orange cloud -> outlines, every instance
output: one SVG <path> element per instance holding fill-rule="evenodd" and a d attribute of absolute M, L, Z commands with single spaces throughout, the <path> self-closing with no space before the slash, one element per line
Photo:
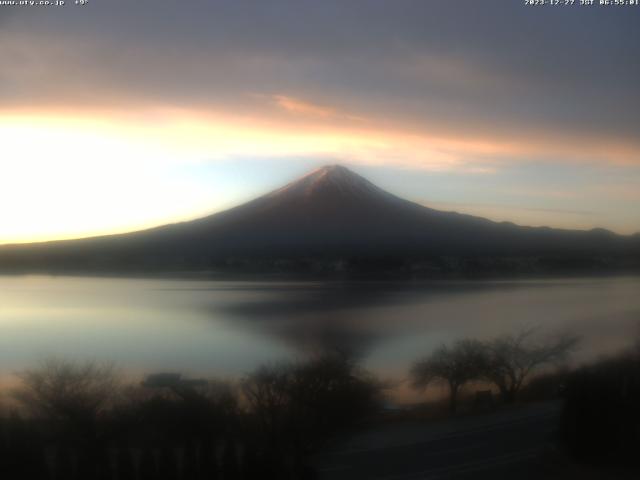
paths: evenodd
<path fill-rule="evenodd" d="M 280 109 L 284 110 L 288 113 L 303 116 L 320 119 L 343 120 L 362 122 L 369 120 L 361 116 L 341 111 L 335 108 L 324 106 L 314 103 L 296 98 L 286 95 L 279 94 L 270 96 L 271 101 Z"/>
<path fill-rule="evenodd" d="M 110 109 L 88 108 L 62 109 L 54 106 L 44 107 L 38 110 L 16 109 L 0 109 L 0 127 L 7 129 L 22 128 L 52 132 L 60 138 L 67 134 L 86 145 L 96 136 L 127 140 L 116 145 L 119 151 L 133 144 L 132 153 L 139 149 L 162 153 L 154 156 L 172 162 L 200 162 L 241 156 L 262 157 L 285 156 L 326 157 L 359 164 L 393 165 L 405 168 L 484 174 L 491 173 L 516 162 L 527 161 L 580 164 L 636 165 L 640 163 L 640 146 L 599 138 L 533 133 L 528 135 L 512 136 L 481 131 L 475 134 L 465 129 L 454 131 L 432 128 L 430 124 L 402 124 L 384 119 L 372 118 L 359 122 L 351 121 L 358 116 L 339 109 L 301 100 L 288 95 L 261 96 L 253 95 L 261 100 L 253 108 L 239 111 L 137 105 L 136 109 L 114 107 Z M 277 115 L 264 104 L 265 97 L 287 115 Z M 26 148 L 15 145 L 16 152 L 24 152 Z"/>
<path fill-rule="evenodd" d="M 328 118 L 333 116 L 337 113 L 334 109 L 325 107 L 284 95 L 274 95 L 272 98 L 275 104 L 279 107 L 290 113 L 305 115 L 323 118 Z"/>

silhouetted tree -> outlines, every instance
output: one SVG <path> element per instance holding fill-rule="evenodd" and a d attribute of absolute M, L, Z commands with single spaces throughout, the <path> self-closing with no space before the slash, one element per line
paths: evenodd
<path fill-rule="evenodd" d="M 484 376 L 497 386 L 503 399 L 507 403 L 514 402 L 518 393 L 530 374 L 543 366 L 563 361 L 577 345 L 579 338 L 572 335 L 561 335 L 555 338 L 541 339 L 537 337 L 535 329 L 527 329 L 517 334 L 505 335 L 497 338 L 487 344 Z"/>
<path fill-rule="evenodd" d="M 98 420 L 107 410 L 118 389 L 118 378 L 112 365 L 100 365 L 94 362 L 78 363 L 56 359 L 48 359 L 35 369 L 27 370 L 19 374 L 22 384 L 14 393 L 18 400 L 43 427 L 48 427 L 42 431 L 53 440 L 58 449 L 56 471 L 62 471 L 57 478 L 69 478 L 66 472 L 68 462 L 67 457 L 72 455 L 79 474 L 85 478 L 97 478 L 105 468 L 102 461 L 103 441 Z"/>
<path fill-rule="evenodd" d="M 180 375 L 168 376 L 153 375 L 153 379 L 174 379 L 170 382 L 145 380 L 139 386 L 126 389 L 112 414 L 120 438 L 137 446 L 163 452 L 157 460 L 161 478 L 216 478 L 222 466 L 217 453 L 228 438 L 235 442 L 241 433 L 236 392 L 229 383 L 210 381 L 194 381 L 182 379 Z"/>
<path fill-rule="evenodd" d="M 375 408 L 380 387 L 376 381 L 357 367 L 351 359 L 343 355 L 330 353 L 322 355 L 303 363 L 292 363 L 260 368 L 246 379 L 243 386 L 250 413 L 255 422 L 257 433 L 266 449 L 262 453 L 266 465 L 271 465 L 274 471 L 281 471 L 279 478 L 293 475 L 289 470 L 293 468 L 303 470 L 298 465 L 303 463 L 307 454 L 313 451 L 342 429 L 348 428 L 364 418 Z"/>
<path fill-rule="evenodd" d="M 178 479 L 290 478 L 309 479 L 314 475 L 307 462 L 308 455 L 341 430 L 352 425 L 371 412 L 376 403 L 379 385 L 349 358 L 341 355 L 322 355 L 305 362 L 297 362 L 259 369 L 243 383 L 244 398 L 230 384 L 186 379 L 176 374 L 154 375 L 139 385 L 121 389 L 114 368 L 93 363 L 76 363 L 54 359 L 21 373 L 22 384 L 15 392 L 16 397 L 31 415 L 28 420 L 16 419 L 16 429 L 0 418 L 0 473 L 10 478 L 23 473 L 36 472 L 23 478 L 81 478 L 89 480 Z M 5 452 L 12 456 L 10 462 L 3 462 Z"/>
<path fill-rule="evenodd" d="M 69 361 L 52 358 L 44 361 L 39 367 L 22 372 L 18 375 L 22 382 L 22 386 L 15 392 L 15 396 L 34 416 L 48 419 L 61 420 L 80 423 L 94 420 L 101 413 L 105 410 L 118 391 L 118 380 L 114 367 L 108 364 L 101 365 L 94 362 L 88 362 L 80 364 Z"/>
<path fill-rule="evenodd" d="M 485 344 L 475 340 L 459 340 L 451 346 L 442 345 L 427 357 L 415 363 L 412 367 L 410 374 L 413 386 L 422 389 L 434 382 L 445 383 L 449 389 L 449 408 L 451 413 L 455 413 L 457 409 L 459 391 L 463 385 L 473 380 L 479 379 L 485 370 L 486 353 Z"/>

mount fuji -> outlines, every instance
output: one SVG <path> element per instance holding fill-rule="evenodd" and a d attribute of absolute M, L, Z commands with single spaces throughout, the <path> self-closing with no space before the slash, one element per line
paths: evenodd
<path fill-rule="evenodd" d="M 281 188 L 237 207 L 196 220 L 125 234 L 75 240 L 0 246 L 0 271 L 74 272 L 189 271 L 277 271 L 354 272 L 374 270 L 421 273 L 475 271 L 603 270 L 637 268 L 640 264 L 640 237 L 622 236 L 603 229 L 584 231 L 518 226 L 508 222 L 499 223 L 473 216 L 431 209 L 398 197 L 385 191 L 343 166 L 333 165 L 320 168 Z"/>

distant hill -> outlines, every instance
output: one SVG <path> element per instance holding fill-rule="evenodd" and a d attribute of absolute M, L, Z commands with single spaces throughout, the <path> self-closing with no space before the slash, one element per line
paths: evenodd
<path fill-rule="evenodd" d="M 521 272 L 626 270 L 640 268 L 640 237 L 618 235 L 603 229 L 582 231 L 520 226 L 510 223 L 496 223 L 483 218 L 431 209 L 392 195 L 345 167 L 335 165 L 323 167 L 279 189 L 240 206 L 200 219 L 132 233 L 76 240 L 0 246 L 0 272 L 153 272 L 180 271 L 362 273 L 373 272 L 401 273 L 413 275 L 465 272 Z"/>

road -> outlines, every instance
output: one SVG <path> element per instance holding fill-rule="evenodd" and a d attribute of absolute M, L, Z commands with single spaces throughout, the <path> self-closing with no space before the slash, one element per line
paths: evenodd
<path fill-rule="evenodd" d="M 478 479 L 498 479 L 502 478 L 535 479 L 548 477 L 546 462 L 540 461 L 541 454 L 550 448 L 560 409 L 559 402 L 533 405 L 501 412 L 437 422 L 387 425 L 360 434 L 330 452 L 317 457 L 317 462 L 320 479 L 333 480 L 349 479 L 386 480 Z"/>

